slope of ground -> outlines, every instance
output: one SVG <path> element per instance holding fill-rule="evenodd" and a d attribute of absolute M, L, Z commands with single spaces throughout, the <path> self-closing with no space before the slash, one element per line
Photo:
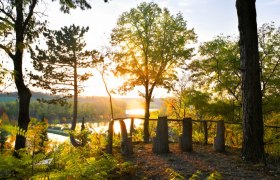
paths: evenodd
<path fill-rule="evenodd" d="M 130 161 L 137 165 L 136 179 L 142 179 L 161 180 L 170 179 L 170 171 L 165 171 L 168 169 L 178 173 L 186 179 L 188 179 L 199 170 L 201 172 L 200 176 L 203 180 L 205 178 L 215 171 L 219 172 L 222 176 L 222 179 L 280 179 L 280 166 L 279 162 L 277 163 L 270 164 L 266 166 L 260 164 L 254 165 L 243 162 L 239 156 L 240 154 L 240 150 L 227 148 L 226 153 L 217 153 L 213 151 L 211 145 L 205 145 L 194 144 L 193 149 L 195 150 L 190 153 L 180 151 L 177 144 L 170 144 L 170 153 L 158 155 L 152 153 L 152 144 L 143 144 L 142 143 L 134 145 L 134 154 L 123 159 Z"/>

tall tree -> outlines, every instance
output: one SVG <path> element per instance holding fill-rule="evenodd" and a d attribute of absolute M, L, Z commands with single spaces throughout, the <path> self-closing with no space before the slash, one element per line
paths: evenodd
<path fill-rule="evenodd" d="M 196 84 L 197 84 L 196 89 L 197 88 L 218 92 L 222 95 L 226 94 L 228 96 L 232 99 L 240 103 L 240 85 L 241 83 L 239 63 L 240 61 L 239 54 L 239 50 L 238 46 L 237 41 L 228 36 L 226 37 L 222 36 L 218 36 L 213 40 L 206 42 L 199 46 L 199 52 L 200 58 L 194 60 L 187 66 L 187 70 L 190 70 L 191 72 L 190 80 Z"/>
<path fill-rule="evenodd" d="M 86 80 L 90 77 L 90 73 L 82 73 L 80 68 L 85 68 L 91 66 L 91 53 L 84 50 L 86 44 L 84 40 L 84 34 L 88 31 L 88 27 L 86 28 L 73 25 L 69 27 L 64 27 L 59 30 L 48 30 L 44 35 L 47 41 L 47 50 L 41 49 L 37 46 L 36 47 L 37 53 L 33 52 L 33 50 L 31 54 L 34 61 L 34 69 L 44 74 L 40 75 L 31 75 L 36 81 L 36 85 L 50 91 L 52 95 L 61 95 L 60 100 L 66 100 L 65 98 L 73 96 L 73 119 L 71 125 L 71 130 L 75 131 L 77 120 L 78 98 L 78 93 L 82 90 L 82 86 L 79 83 Z M 73 135 L 70 135 L 71 142 L 75 147 L 80 145 L 75 139 Z"/>
<path fill-rule="evenodd" d="M 202 43 L 199 47 L 199 56 L 187 65 L 187 70 L 191 71 L 190 80 L 195 89 L 199 89 L 203 92 L 212 94 L 211 98 L 213 106 L 215 102 L 217 106 L 218 101 L 223 102 L 223 104 L 228 104 L 225 106 L 220 106 L 225 108 L 221 112 L 226 112 L 226 107 L 231 113 L 226 113 L 223 119 L 232 121 L 233 120 L 240 120 L 240 110 L 242 105 L 241 100 L 241 79 L 239 50 L 238 43 L 236 39 L 229 36 L 216 36 L 213 40 L 206 42 Z"/>
<path fill-rule="evenodd" d="M 123 76 L 127 79 L 121 88 L 125 92 L 132 90 L 136 86 L 144 86 L 144 92 L 139 92 L 145 99 L 144 141 L 149 142 L 149 130 L 148 132 L 150 114 L 149 110 L 153 92 L 156 87 L 163 87 L 170 90 L 173 86 L 174 80 L 177 80 L 176 68 L 184 64 L 185 60 L 191 57 L 193 49 L 185 47 L 188 43 L 194 41 L 196 38 L 194 31 L 187 29 L 187 24 L 180 13 L 174 16 L 165 8 L 161 9 L 158 5 L 152 2 L 148 4 L 144 2 L 129 11 L 122 14 L 118 20 L 117 26 L 113 31 L 111 37 L 111 42 L 115 50 L 114 55 L 114 60 L 117 64 L 116 71 L 116 75 Z"/>
<path fill-rule="evenodd" d="M 45 24 L 39 21 L 39 19 L 34 12 L 40 1 L 38 0 L 10 0 L 4 1 L 0 0 L 0 17 L 1 31 L 1 42 L 0 47 L 9 57 L 12 61 L 14 65 L 14 79 L 16 87 L 18 92 L 19 100 L 19 106 L 18 125 L 21 130 L 27 131 L 28 125 L 30 121 L 29 114 L 29 106 L 31 97 L 31 93 L 24 81 L 24 75 L 22 67 L 23 61 L 23 57 L 27 48 L 30 48 L 30 44 L 38 37 Z M 68 0 L 66 1 L 59 1 L 61 8 L 65 12 L 69 12 L 70 9 L 78 6 L 82 8 L 90 8 L 90 6 L 86 0 Z M 17 134 L 15 144 L 15 150 L 25 147 L 26 137 L 21 134 Z M 2 41 L 3 39 L 6 41 Z"/>
<path fill-rule="evenodd" d="M 261 72 L 259 61 L 258 40 L 256 14 L 255 0 L 236 0 L 236 4 L 238 19 L 238 25 L 240 36 L 240 53 L 241 63 L 242 85 L 242 90 L 243 128 L 242 156 L 245 160 L 253 162 L 265 162 L 265 155 L 263 137 L 264 131 L 263 127 L 262 106 L 262 97 L 260 76 Z"/>

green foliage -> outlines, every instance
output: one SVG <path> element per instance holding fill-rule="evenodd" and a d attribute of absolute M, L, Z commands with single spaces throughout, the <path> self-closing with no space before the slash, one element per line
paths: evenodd
<path fill-rule="evenodd" d="M 18 120 L 18 124 L 20 128 L 27 130 L 27 128 L 29 121 L 28 112 L 29 114 L 29 105 L 31 96 L 31 92 L 25 83 L 26 77 L 24 73 L 23 68 L 24 57 L 23 53 L 27 50 L 32 54 L 33 50 L 31 44 L 35 43 L 35 41 L 41 34 L 46 28 L 47 22 L 42 20 L 34 15 L 42 12 L 35 12 L 40 3 L 44 4 L 44 2 L 35 0 L 34 1 L 26 0 L 13 0 L 11 1 L 1 1 L 1 8 L 0 15 L 1 19 L 0 26 L 0 42 L 1 40 L 0 48 L 10 59 L 14 66 L 13 72 L 15 84 L 18 92 L 20 103 L 19 102 L 20 114 Z M 65 12 L 69 12 L 70 9 L 75 7 L 75 4 L 83 9 L 90 7 L 86 0 L 68 0 L 66 1 L 60 1 L 60 5 Z M 17 149 L 24 148 L 25 137 L 17 139 L 15 147 Z M 68 6 L 73 4 L 74 6 Z"/>
<path fill-rule="evenodd" d="M 149 92 L 149 94 L 141 93 L 144 96 L 151 96 L 152 92 L 155 87 L 163 87 L 169 89 L 173 86 L 171 82 L 177 78 L 175 68 L 183 64 L 185 60 L 191 57 L 192 49 L 186 48 L 186 44 L 195 40 L 195 35 L 193 30 L 188 30 L 186 26 L 186 22 L 180 13 L 175 16 L 171 15 L 167 9 L 161 9 L 156 3 L 142 3 L 136 8 L 134 8 L 129 11 L 122 14 L 118 21 L 117 26 L 113 31 L 112 36 L 112 45 L 120 50 L 113 53 L 117 66 L 116 71 L 116 75 L 125 76 L 127 79 L 122 88 L 123 91 L 127 91 L 131 90 L 136 86 L 144 86 Z"/>
<path fill-rule="evenodd" d="M 76 1 L 70 0 L 61 0 L 59 1 L 60 5 L 60 10 L 65 13 L 70 13 L 71 8 L 72 9 L 76 9 L 78 7 L 82 9 L 82 10 L 86 9 L 90 9 L 91 7 L 91 6 L 88 2 L 87 0 L 74 0 Z M 56 0 L 52 0 L 54 1 Z"/>
<path fill-rule="evenodd" d="M 1 162 L 0 165 L 0 179 L 38 179 L 42 178 L 59 179 L 65 179 L 69 178 L 74 179 L 106 179 L 124 177 L 131 178 L 135 176 L 136 166 L 129 162 L 119 162 L 117 159 L 110 155 L 104 154 L 103 150 L 106 144 L 105 135 L 96 133 L 88 136 L 90 142 L 83 147 L 74 147 L 68 143 L 56 144 L 58 143 L 52 143 L 45 153 L 40 153 L 37 141 L 40 142 L 40 136 L 35 133 L 40 127 L 41 124 L 32 119 L 30 130 L 27 134 L 28 145 L 26 149 L 22 149 L 18 151 L 20 158 L 16 158 L 12 156 L 12 151 L 6 151 L 4 154 L 0 153 Z"/>
<path fill-rule="evenodd" d="M 192 175 L 189 179 L 190 180 L 198 180 L 202 179 L 202 172 L 198 170 L 193 174 Z"/>
<path fill-rule="evenodd" d="M 190 180 L 200 180 L 204 179 L 209 180 L 219 180 L 223 179 L 222 174 L 217 171 L 212 172 L 209 176 L 205 178 L 205 175 L 199 170 L 197 170 L 192 176 L 191 178 L 190 176 Z"/>
<path fill-rule="evenodd" d="M 1 63 L 0 65 L 0 84 L 1 86 L 4 82 L 4 80 L 3 82 L 4 78 L 8 72 L 8 70 L 4 68 L 3 67 Z M 0 37 L 1 35 L 1 22 L 0 24 Z M 1 93 L 1 89 L 0 91 Z"/>
<path fill-rule="evenodd" d="M 219 180 L 223 179 L 222 175 L 220 175 L 222 174 L 217 171 L 215 171 L 211 173 L 207 178 L 207 180 Z"/>
<path fill-rule="evenodd" d="M 271 157 L 280 159 L 280 130 L 276 128 L 265 128 L 264 131 L 265 136 L 264 134 L 265 149 L 266 151 Z"/>
<path fill-rule="evenodd" d="M 172 169 L 171 168 L 167 168 L 165 171 L 165 173 L 169 174 L 168 175 L 168 179 L 171 180 L 184 180 L 185 178 L 181 175 Z"/>
<path fill-rule="evenodd" d="M 144 140 L 149 142 L 149 135 L 148 131 L 149 127 L 149 123 L 148 119 L 150 115 L 149 111 L 154 89 L 160 87 L 170 90 L 172 89 L 177 78 L 177 73 L 176 68 L 183 66 L 186 60 L 192 56 L 193 48 L 188 48 L 188 44 L 195 41 L 196 37 L 194 31 L 187 28 L 187 24 L 181 13 L 173 15 L 165 8 L 161 9 L 156 3 L 152 2 L 148 3 L 144 2 L 127 12 L 124 12 L 119 18 L 116 26 L 111 35 L 111 44 L 113 47 L 113 58 L 116 64 L 115 75 L 118 76 L 124 77 L 125 80 L 118 92 L 125 93 L 132 90 L 136 87 L 142 87 L 142 89 L 138 91 L 139 95 L 145 98 L 145 117 L 146 119 L 144 125 Z"/>
<path fill-rule="evenodd" d="M 177 142 L 179 138 L 179 137 L 182 133 L 182 131 L 181 122 L 169 122 L 168 125 L 168 131 L 169 137 L 169 141 L 173 142 Z"/>
<path fill-rule="evenodd" d="M 55 103 L 57 102 L 63 105 L 67 103 L 66 99 L 77 93 L 81 91 L 81 86 L 78 91 L 78 83 L 82 82 L 88 79 L 92 75 L 89 73 L 79 73 L 76 71 L 80 68 L 88 67 L 91 65 L 90 52 L 84 50 L 86 44 L 84 38 L 85 33 L 88 31 L 88 27 L 81 27 L 73 25 L 67 27 L 62 27 L 61 30 L 47 30 L 44 34 L 47 41 L 46 43 L 49 48 L 45 50 L 40 48 L 36 45 L 36 51 L 38 52 L 32 51 L 31 53 L 34 69 L 44 74 L 42 75 L 30 74 L 35 81 L 33 85 L 47 90 L 53 95 L 62 95 L 56 99 L 46 100 L 40 100 L 43 102 Z"/>
<path fill-rule="evenodd" d="M 264 117 L 272 113 L 279 113 L 280 111 L 278 104 L 280 103 L 279 95 L 280 95 L 279 89 L 280 83 L 280 66 L 279 68 L 280 62 L 280 27 L 275 27 L 274 23 L 266 23 L 261 26 L 258 31 L 259 37 L 260 64 L 262 69 L 261 78 L 261 82 L 263 98 L 263 109 Z"/>
<path fill-rule="evenodd" d="M 199 54 L 198 58 L 189 63 L 186 68 L 191 74 L 189 78 L 191 82 L 191 88 L 186 88 L 186 86 L 177 87 L 177 91 L 180 92 L 175 99 L 170 99 L 168 103 L 170 107 L 169 112 L 172 116 L 182 117 L 182 110 L 184 110 L 184 114 L 191 117 L 213 119 L 223 119 L 227 121 L 239 121 L 241 118 L 241 109 L 242 105 L 241 98 L 241 80 L 240 61 L 239 48 L 237 39 L 229 36 L 224 36 L 220 35 L 210 41 L 202 43 L 199 47 Z M 263 110 L 265 123 L 269 119 L 272 114 L 276 114 L 280 112 L 278 105 L 280 101 L 279 94 L 280 78 L 280 61 L 279 57 L 280 41 L 280 29 L 275 27 L 274 23 L 263 24 L 259 29 L 259 42 L 261 73 L 261 80 L 263 103 Z M 187 114 L 190 112 L 195 112 L 195 114 Z"/>
<path fill-rule="evenodd" d="M 46 152 L 48 149 L 48 137 L 47 133 L 48 125 L 44 120 L 44 118 L 40 121 L 36 120 L 38 119 L 33 118 L 29 124 L 29 130 L 26 135 L 28 144 L 27 147 L 28 151 L 34 153 L 32 154 L 42 153 Z"/>
<path fill-rule="evenodd" d="M 47 157 L 44 154 L 40 153 L 35 155 L 29 154 L 25 149 L 21 149 L 19 152 L 20 158 L 16 158 L 10 154 L 8 153 L 4 154 L 0 154 L 1 163 L 0 166 L 0 179 L 28 179 L 32 176 L 34 171 L 38 173 L 42 171 L 45 172 L 48 167 L 47 165 L 43 164 L 37 164 Z"/>
<path fill-rule="evenodd" d="M 226 124 L 225 127 L 226 128 L 225 135 L 225 142 L 227 146 L 235 148 L 241 148 L 242 142 L 242 126 L 240 124 L 234 125 L 236 124 Z"/>
<path fill-rule="evenodd" d="M 48 173 L 48 177 L 51 178 L 63 179 L 67 178 L 78 179 L 106 179 L 114 177 L 121 177 L 125 174 L 130 173 L 134 173 L 135 169 L 134 165 L 128 162 L 120 163 L 112 156 L 103 153 L 102 151 L 103 143 L 98 140 L 96 142 L 96 135 L 90 140 L 94 140 L 88 145 L 84 147 L 80 147 L 76 148 L 66 143 L 59 145 L 57 149 L 53 152 L 55 160 L 51 163 L 56 163 L 52 165 L 55 169 Z"/>
<path fill-rule="evenodd" d="M 191 79 L 193 88 L 198 93 L 194 94 L 188 93 L 185 99 L 192 103 L 198 103 L 194 105 L 196 111 L 200 111 L 200 115 L 211 117 L 222 118 L 229 121 L 232 121 L 236 119 L 240 119 L 239 111 L 241 102 L 241 79 L 239 53 L 239 47 L 236 39 L 230 37 L 218 36 L 213 40 L 202 44 L 199 48 L 200 59 L 193 60 L 186 68 L 191 71 L 190 81 Z M 201 100 L 204 104 L 199 103 Z M 207 99 L 204 98 L 206 95 Z"/>

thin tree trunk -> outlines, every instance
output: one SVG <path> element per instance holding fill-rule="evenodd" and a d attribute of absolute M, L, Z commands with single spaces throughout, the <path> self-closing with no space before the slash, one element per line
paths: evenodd
<path fill-rule="evenodd" d="M 240 37 L 240 48 L 242 80 L 242 90 L 243 128 L 242 156 L 245 160 L 253 162 L 265 162 L 265 157 L 263 137 L 264 130 L 263 130 L 262 107 L 262 99 L 260 79 L 260 67 L 259 63 L 258 40 L 257 30 L 256 13 L 255 0 L 237 0 L 236 5 L 238 18 Z"/>
<path fill-rule="evenodd" d="M 111 119 L 114 119 L 114 113 L 113 108 L 112 97 L 107 85 L 106 81 L 105 80 L 104 75 L 101 71 L 100 73 L 102 77 L 102 80 L 104 84 L 106 91 L 109 97 L 110 105 L 111 115 Z"/>
<path fill-rule="evenodd" d="M 144 128 L 144 141 L 145 143 L 149 143 L 149 125 L 150 111 L 149 112 L 150 104 L 150 99 L 148 96 L 145 101 L 145 113 Z"/>
<path fill-rule="evenodd" d="M 78 93 L 77 76 L 77 63 L 75 59 L 74 64 L 74 96 L 73 113 L 73 117 L 71 125 L 71 131 L 73 131 L 73 133 L 74 133 L 76 126 L 77 120 L 77 116 L 78 100 Z M 81 144 L 77 142 L 73 134 L 71 132 L 70 134 L 70 141 L 71 143 L 74 147 L 81 146 Z"/>

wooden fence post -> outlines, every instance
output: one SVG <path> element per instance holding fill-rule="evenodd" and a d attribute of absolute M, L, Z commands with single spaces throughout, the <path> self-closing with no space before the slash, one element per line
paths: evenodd
<path fill-rule="evenodd" d="M 166 116 L 164 117 L 159 117 L 158 120 L 157 127 L 156 136 L 157 137 L 153 138 L 153 146 L 152 150 L 153 152 L 158 154 L 161 153 L 169 153 L 168 135 L 168 125 L 167 118 Z"/>
<path fill-rule="evenodd" d="M 203 121 L 204 135 L 204 145 L 207 145 L 208 143 L 208 134 L 207 121 L 205 121 L 207 120 Z"/>
<path fill-rule="evenodd" d="M 121 142 L 121 153 L 124 155 L 128 155 L 133 153 L 132 140 L 132 138 L 130 137 L 128 137 L 126 126 L 123 120 L 119 120 L 121 132 L 122 139 Z"/>
<path fill-rule="evenodd" d="M 193 150 L 192 143 L 192 119 L 190 118 L 184 118 L 182 122 L 183 128 L 183 132 L 181 136 L 180 135 L 179 143 L 180 147 L 183 152 L 191 152 Z"/>
<path fill-rule="evenodd" d="M 224 121 L 222 120 L 217 122 L 217 133 L 215 139 L 214 137 L 214 142 L 213 147 L 216 152 L 224 152 L 225 150 L 225 128 Z"/>
<path fill-rule="evenodd" d="M 108 154 L 112 154 L 113 139 L 114 129 L 114 122 L 113 120 L 109 122 L 108 133 L 108 137 L 107 152 Z"/>
<path fill-rule="evenodd" d="M 131 117 L 130 130 L 130 136 L 132 137 L 134 130 L 134 119 L 135 118 Z"/>

